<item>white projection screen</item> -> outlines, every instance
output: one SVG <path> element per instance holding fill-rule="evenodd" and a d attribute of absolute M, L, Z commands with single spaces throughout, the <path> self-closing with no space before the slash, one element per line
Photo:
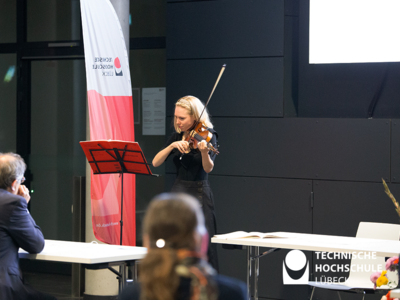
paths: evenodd
<path fill-rule="evenodd" d="M 348 63 L 391 62 L 396 62 L 400 61 L 400 0 L 310 0 L 309 46 L 309 64 Z"/>

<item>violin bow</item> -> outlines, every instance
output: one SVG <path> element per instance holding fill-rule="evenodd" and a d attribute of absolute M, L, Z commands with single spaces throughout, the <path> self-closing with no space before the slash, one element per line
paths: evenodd
<path fill-rule="evenodd" d="M 203 114 L 216 88 L 225 70 L 226 66 L 226 64 L 223 64 L 223 65 L 220 72 L 218 77 L 213 88 L 209 97 L 204 107 L 202 112 L 199 117 L 199 121 L 198 119 L 197 123 L 200 122 L 202 114 Z"/>
<path fill-rule="evenodd" d="M 210 101 L 213 94 L 224 72 L 226 67 L 226 63 L 225 65 L 224 63 L 221 69 L 218 77 L 216 81 L 209 97 L 198 119 L 195 126 L 195 128 L 200 121 L 201 123 L 201 117 L 205 110 L 207 106 Z"/>
<path fill-rule="evenodd" d="M 193 127 L 196 127 L 199 122 L 200 122 L 202 114 L 203 114 L 217 86 L 225 70 L 226 66 L 226 64 L 223 64 L 223 65 L 220 72 L 218 77 L 216 81 L 209 97 L 198 119 L 195 123 Z M 180 158 L 181 160 L 184 154 L 183 152 Z M 189 134 L 191 134 L 190 132 Z"/>

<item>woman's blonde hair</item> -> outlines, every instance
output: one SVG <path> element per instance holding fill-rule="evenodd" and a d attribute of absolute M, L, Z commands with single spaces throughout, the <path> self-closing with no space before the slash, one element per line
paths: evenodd
<path fill-rule="evenodd" d="M 149 249 L 147 255 L 141 262 L 140 267 L 141 299 L 150 300 L 172 300 L 176 299 L 176 293 L 180 282 L 180 278 L 175 269 L 180 261 L 177 254 L 177 250 L 184 249 L 195 251 L 196 247 L 195 235 L 196 229 L 199 233 L 204 227 L 204 218 L 199 203 L 193 197 L 186 194 L 164 193 L 154 198 L 151 202 L 146 213 L 143 224 L 143 235 L 149 236 Z M 162 240 L 166 243 L 160 249 L 157 245 L 157 240 Z"/>
<path fill-rule="evenodd" d="M 177 101 L 175 105 L 176 107 L 178 106 L 186 109 L 187 110 L 189 115 L 193 116 L 195 120 L 199 120 L 199 117 L 202 112 L 204 108 L 204 104 L 197 98 L 193 96 L 188 95 L 181 98 Z M 210 120 L 209 114 L 207 108 L 206 108 L 203 113 L 200 120 L 203 124 L 209 128 L 213 128 L 213 125 Z M 174 116 L 174 127 L 176 131 L 176 132 L 181 133 L 181 131 L 176 122 L 176 118 Z"/>

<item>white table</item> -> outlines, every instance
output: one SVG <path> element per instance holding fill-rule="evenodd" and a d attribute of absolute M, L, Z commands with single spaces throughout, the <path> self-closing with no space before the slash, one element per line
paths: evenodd
<path fill-rule="evenodd" d="M 64 241 L 52 240 L 45 240 L 45 246 L 42 252 L 37 254 L 30 254 L 20 248 L 19 253 L 19 258 L 26 259 L 62 262 L 82 264 L 86 269 L 108 269 L 116 274 L 119 279 L 119 291 L 123 288 L 126 282 L 126 267 L 131 264 L 134 268 L 135 279 L 137 279 L 137 271 L 135 263 L 146 255 L 147 249 L 143 247 L 124 246 L 103 244 L 88 243 Z M 120 272 L 118 272 L 111 267 L 114 266 L 120 266 Z"/>
<path fill-rule="evenodd" d="M 294 249 L 308 251 L 335 252 L 347 253 L 354 252 L 375 252 L 377 256 L 382 256 L 387 257 L 399 255 L 400 251 L 400 241 L 372 239 L 349 237 L 309 234 L 291 233 L 283 232 L 284 235 L 290 235 L 286 238 L 266 238 L 262 239 L 256 238 L 246 238 L 226 239 L 213 237 L 211 240 L 212 243 L 248 246 L 247 251 L 247 282 L 249 298 L 250 300 L 250 285 L 252 273 L 252 262 L 254 259 L 254 299 L 258 300 L 258 286 L 259 264 L 259 258 L 262 256 L 272 252 L 276 249 Z M 274 248 L 260 255 L 259 247 Z"/>

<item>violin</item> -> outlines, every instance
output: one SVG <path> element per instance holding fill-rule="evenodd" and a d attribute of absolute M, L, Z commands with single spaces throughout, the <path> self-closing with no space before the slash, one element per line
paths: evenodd
<path fill-rule="evenodd" d="M 197 149 L 198 147 L 198 143 L 204 140 L 206 141 L 208 150 L 209 150 L 217 154 L 219 154 L 219 152 L 210 142 L 213 136 L 213 135 L 210 131 L 210 129 L 200 122 L 195 122 L 194 126 L 190 131 L 186 139 L 185 139 L 189 144 L 190 149 Z"/>
<path fill-rule="evenodd" d="M 197 121 L 195 121 L 193 126 L 185 140 L 189 143 L 190 149 L 198 149 L 198 143 L 204 140 L 207 142 L 207 148 L 217 154 L 219 154 L 219 152 L 210 142 L 212 138 L 213 134 L 211 133 L 209 128 L 204 125 L 201 121 L 201 117 L 205 110 L 218 84 L 220 79 L 225 71 L 226 65 L 225 63 L 222 67 L 218 77 L 211 93 Z M 184 153 L 180 157 L 181 160 Z"/>

